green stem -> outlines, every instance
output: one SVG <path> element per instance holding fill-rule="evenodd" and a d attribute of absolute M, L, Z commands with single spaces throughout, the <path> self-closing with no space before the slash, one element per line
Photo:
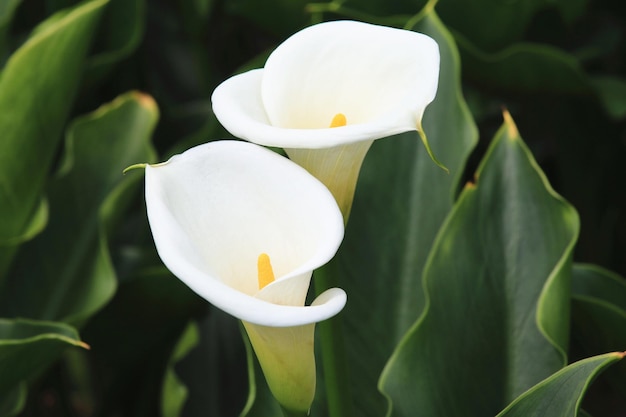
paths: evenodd
<path fill-rule="evenodd" d="M 343 325 L 340 315 L 317 324 L 320 343 L 321 355 L 327 400 L 329 417 L 349 417 L 353 415 L 350 389 L 346 360 Z M 327 289 L 337 286 L 337 279 L 327 265 L 316 271 L 315 284 L 315 290 L 318 295 Z"/>
<path fill-rule="evenodd" d="M 307 412 L 299 411 L 294 411 L 286 409 L 285 408 L 281 406 L 281 408 L 285 417 L 308 417 L 308 413 Z"/>

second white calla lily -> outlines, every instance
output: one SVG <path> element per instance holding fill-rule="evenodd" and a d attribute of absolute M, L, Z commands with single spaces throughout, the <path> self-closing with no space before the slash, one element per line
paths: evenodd
<path fill-rule="evenodd" d="M 343 237 L 343 223 L 341 214 L 331 194 L 322 184 L 303 169 L 287 159 L 257 145 L 234 141 L 217 141 L 193 148 L 165 163 L 146 166 L 146 199 L 148 218 L 158 253 L 168 269 L 198 294 L 217 307 L 243 321 L 272 392 L 285 408 L 304 412 L 310 407 L 315 390 L 315 366 L 313 350 L 314 323 L 336 315 L 345 306 L 346 296 L 344 290 L 333 288 L 323 293 L 309 306 L 304 306 L 313 270 L 328 262 L 335 254 Z"/>
<path fill-rule="evenodd" d="M 219 121 L 233 135 L 259 144 L 284 148 L 290 157 L 325 183 L 336 197 L 346 217 L 349 211 L 359 170 L 364 157 L 373 140 L 409 131 L 419 130 L 430 154 L 431 153 L 421 127 L 423 112 L 436 95 L 439 72 L 439 51 L 437 43 L 428 36 L 410 31 L 352 21 L 335 21 L 314 25 L 296 33 L 276 48 L 269 57 L 264 67 L 231 77 L 216 88 L 212 97 L 213 109 Z M 342 167 L 342 172 L 328 172 L 338 165 Z M 322 156 L 313 154 L 308 150 L 321 150 Z"/>

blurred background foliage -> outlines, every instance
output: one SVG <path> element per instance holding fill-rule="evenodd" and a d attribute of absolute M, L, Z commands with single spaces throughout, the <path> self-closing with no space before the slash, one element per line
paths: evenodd
<path fill-rule="evenodd" d="M 269 51 L 292 33 L 316 21 L 346 18 L 403 27 L 427 4 L 419 0 L 353 0 L 313 3 L 307 0 L 100 0 L 64 12 L 80 3 L 73 0 L 0 0 L 0 184 L 17 177 L 20 195 L 1 194 L 0 225 L 0 318 L 24 317 L 29 320 L 0 320 L 0 324 L 0 416 L 178 416 L 236 416 L 248 402 L 248 378 L 257 376 L 244 359 L 250 354 L 235 320 L 209 306 L 168 273 L 156 255 L 147 224 L 139 172 L 120 173 L 133 163 L 161 161 L 198 143 L 229 137 L 211 113 L 210 93 L 222 80 L 245 68 L 261 67 Z M 576 266 L 573 283 L 571 360 L 626 347 L 623 334 L 600 334 L 590 317 L 619 326 L 625 321 L 626 299 L 619 297 L 626 269 L 626 16 L 620 0 L 440 0 L 434 8 L 459 49 L 462 91 L 479 131 L 479 142 L 470 157 L 463 178 L 469 181 L 502 121 L 502 108 L 508 109 L 536 159 L 555 189 L 579 211 L 582 229 L 574 255 L 575 261 L 596 264 L 615 273 L 584 265 Z M 607 396 L 611 389 L 624 386 L 624 363 L 602 376 L 587 397 L 587 409 L 599 416 L 620 416 L 626 408 L 625 396 Z M 273 415 L 277 410 L 271 401 L 265 404 L 262 379 L 257 386 L 257 401 L 249 404 L 252 415 Z M 7 355 L 8 341 L 17 335 L 26 348 L 16 356 Z M 607 285 L 594 292 L 588 275 L 600 275 Z M 23 363 L 19 373 L 6 364 Z"/>

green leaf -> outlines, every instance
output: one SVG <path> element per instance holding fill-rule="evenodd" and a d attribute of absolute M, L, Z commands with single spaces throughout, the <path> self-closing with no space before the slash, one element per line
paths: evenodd
<path fill-rule="evenodd" d="M 188 390 L 178 377 L 173 367 L 192 350 L 198 343 L 199 339 L 198 328 L 194 323 L 190 323 L 184 331 L 175 348 L 168 365 L 164 379 L 161 400 L 162 417 L 177 417 L 181 415 L 186 400 L 188 395 Z"/>
<path fill-rule="evenodd" d="M 558 417 L 574 417 L 578 415 L 578 411 L 583 395 L 595 377 L 609 365 L 623 358 L 626 353 L 609 353 L 576 362 L 564 368 L 530 389 L 510 404 L 507 408 L 497 415 L 497 417 L 539 417 L 543 416 Z"/>
<path fill-rule="evenodd" d="M 433 162 L 424 148 L 417 133 L 410 133 L 375 141 L 364 162 L 360 175 L 351 216 L 340 251 L 331 263 L 314 274 L 314 282 L 323 274 L 334 274 L 348 294 L 349 301 L 337 320 L 343 320 L 349 384 L 353 391 L 354 414 L 361 416 L 378 416 L 383 415 L 387 404 L 376 388 L 380 373 L 396 345 L 420 314 L 424 305 L 421 281 L 421 274 L 428 253 L 439 228 L 453 204 L 455 194 L 467 159 L 477 140 L 477 131 L 462 97 L 460 83 L 460 66 L 457 49 L 452 38 L 432 9 L 427 9 L 418 21 L 412 23 L 410 29 L 428 34 L 439 43 L 441 58 L 441 70 L 437 97 L 425 110 L 423 126 L 435 154 L 451 172 L 447 174 Z M 337 377 L 327 375 L 326 384 L 333 384 Z M 322 327 L 326 323 L 320 323 L 319 338 L 324 337 Z"/>
<path fill-rule="evenodd" d="M 100 49 L 88 61 L 90 76 L 99 78 L 103 77 L 112 69 L 113 65 L 132 54 L 140 44 L 145 30 L 145 23 L 146 7 L 145 0 L 111 0 L 102 18 L 102 23 L 96 39 Z"/>
<path fill-rule="evenodd" d="M 198 345 L 176 364 L 176 373 L 181 382 L 186 386 L 188 394 L 184 410 L 185 417 L 226 416 L 235 416 L 240 414 L 245 407 L 249 387 L 246 360 L 247 352 L 243 342 L 245 337 L 240 321 L 215 308 L 210 307 L 207 316 L 197 322 L 199 334 Z M 278 406 L 265 385 L 265 392 L 253 388 L 254 393 L 250 393 L 253 398 L 250 402 L 258 401 L 253 407 L 258 410 L 265 401 L 273 402 L 274 408 Z M 256 375 L 257 383 L 265 383 L 263 373 Z M 256 360 L 250 351 L 248 361 Z M 264 417 L 270 417 L 272 414 L 260 414 Z M 204 306 L 209 306 L 203 299 Z M 280 409 L 276 408 L 278 412 L 280 417 Z M 264 393 L 270 396 L 265 398 Z"/>
<path fill-rule="evenodd" d="M 605 269 L 594 265 L 584 264 L 578 264 L 574 267 L 572 283 L 572 354 L 582 358 L 602 352 L 623 350 L 626 344 L 626 281 L 621 277 Z M 626 409 L 626 399 L 623 394 L 626 390 L 626 363 L 622 362 L 606 371 L 592 388 L 589 393 L 585 406 L 594 415 L 602 416 L 619 415 L 620 410 Z"/>
<path fill-rule="evenodd" d="M 22 411 L 26 403 L 27 391 L 25 383 L 20 383 L 15 389 L 4 395 L 0 399 L 0 417 L 11 417 L 15 416 Z"/>
<path fill-rule="evenodd" d="M 6 394 L 17 395 L 14 391 L 22 381 L 26 381 L 42 372 L 46 367 L 59 357 L 63 350 L 70 346 L 76 346 L 84 348 L 89 347 L 80 341 L 77 332 L 72 327 L 59 323 L 35 321 L 22 319 L 9 320 L 0 318 L 0 398 L 4 398 Z"/>
<path fill-rule="evenodd" d="M 99 412 L 103 415 L 115 415 L 131 409 L 138 416 L 155 416 L 160 414 L 163 382 L 167 364 L 191 318 L 202 313 L 206 303 L 163 267 L 150 267 L 131 271 L 121 282 L 113 299 L 87 323 L 82 333 L 92 348 L 90 358 L 91 372 L 98 382 Z M 203 397 L 211 392 L 211 388 L 206 386 L 198 387 Z M 181 375 L 177 366 L 178 377 L 191 389 L 187 382 Z"/>
<path fill-rule="evenodd" d="M 601 102 L 607 112 L 613 119 L 618 120 L 626 118 L 626 80 L 614 77 L 596 77 L 591 79 L 591 83 L 596 91 Z"/>
<path fill-rule="evenodd" d="M 116 288 L 115 272 L 111 263 L 105 230 L 105 224 L 115 223 L 114 218 L 124 212 L 125 202 L 118 195 L 129 195 L 137 187 L 142 172 L 132 172 L 125 176 L 121 174 L 124 168 L 138 161 L 151 162 L 156 158 L 149 141 L 158 117 L 156 105 L 149 96 L 133 92 L 120 97 L 89 115 L 76 120 L 68 130 L 65 158 L 62 165 L 60 176 L 51 183 L 48 190 L 50 201 L 50 221 L 44 232 L 23 246 L 15 261 L 1 298 L 2 309 L 6 315 L 65 321 L 79 324 L 108 302 Z"/>
<path fill-rule="evenodd" d="M 0 67 L 4 60 L 5 55 L 7 46 L 6 43 L 6 35 L 8 31 L 14 14 L 17 8 L 21 2 L 21 0 L 7 0 L 0 2 Z"/>
<path fill-rule="evenodd" d="M 83 67 L 83 62 L 93 32 L 106 0 L 94 0 L 53 16 L 39 26 L 23 46 L 9 58 L 0 78 L 0 130 L 2 137 L 0 144 L 0 286 L 7 268 L 15 252 L 17 244 L 32 237 L 33 230 L 42 230 L 42 193 L 50 167 L 54 159 L 65 121 L 73 101 Z"/>
<path fill-rule="evenodd" d="M 608 309 L 612 309 L 616 311 L 626 311 L 626 281 L 618 275 L 599 266 L 588 264 L 576 264 L 574 267 L 572 282 L 572 295 L 574 299 L 603 305 Z M 610 342 L 602 348 L 614 349 L 622 343 L 626 346 L 626 334 L 617 332 L 611 336 L 616 338 L 623 337 Z"/>
<path fill-rule="evenodd" d="M 423 314 L 398 346 L 381 377 L 381 390 L 388 396 L 393 416 L 412 416 L 416 409 L 429 416 L 494 415 L 523 392 L 561 368 L 565 364 L 569 325 L 569 291 L 572 250 L 578 236 L 579 224 L 576 211 L 552 190 L 548 182 L 522 141 L 510 116 L 505 112 L 505 123 L 496 135 L 476 174 L 476 182 L 467 184 L 441 230 L 430 254 L 423 275 L 427 304 Z"/>
<path fill-rule="evenodd" d="M 545 91 L 560 93 L 585 93 L 590 94 L 592 92 L 589 80 L 577 59 L 573 56 L 557 48 L 544 44 L 522 43 L 514 44 L 494 53 L 488 53 L 473 44 L 463 36 L 455 35 L 460 48 L 464 71 L 474 82 L 492 89 L 496 88 L 518 93 L 532 93 Z"/>
<path fill-rule="evenodd" d="M 437 6 L 439 13 L 450 28 L 461 33 L 482 49 L 492 51 L 499 49 L 511 43 L 521 40 L 534 16 L 549 5 L 558 8 L 564 18 L 570 22 L 580 16 L 585 10 L 586 0 L 560 0 L 548 2 L 544 0 L 506 1 L 495 2 L 488 0 L 467 1 L 463 0 L 448 0 L 439 2 Z"/>

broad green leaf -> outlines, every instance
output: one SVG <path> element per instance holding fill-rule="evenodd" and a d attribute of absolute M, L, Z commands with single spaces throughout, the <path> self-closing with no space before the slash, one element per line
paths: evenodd
<path fill-rule="evenodd" d="M 0 69 L 3 63 L 6 51 L 7 45 L 6 35 L 9 29 L 15 11 L 21 2 L 21 0 L 5 0 L 0 3 Z"/>
<path fill-rule="evenodd" d="M 86 344 L 80 341 L 77 332 L 71 327 L 60 323 L 36 321 L 21 319 L 9 320 L 0 318 L 0 398 L 4 398 L 6 394 L 16 395 L 15 391 L 21 382 L 26 381 L 42 372 L 46 367 L 59 357 L 62 352 L 68 347 L 73 346 L 88 348 Z"/>
<path fill-rule="evenodd" d="M 32 36 L 10 57 L 0 76 L 0 130 L 2 137 L 0 144 L 0 286 L 7 268 L 15 252 L 15 246 L 43 228 L 42 215 L 42 193 L 50 167 L 54 159 L 64 124 L 80 80 L 85 55 L 90 44 L 90 40 L 106 0 L 93 0 L 52 17 L 33 32 Z"/>
<path fill-rule="evenodd" d="M 89 57 L 88 65 L 91 76 L 100 78 L 109 73 L 114 64 L 131 55 L 139 45 L 143 37 L 145 24 L 145 0 L 111 0 L 102 18 L 102 23 L 96 39 L 100 47 L 93 57 Z"/>
<path fill-rule="evenodd" d="M 429 256 L 423 275 L 427 304 L 422 315 L 398 346 L 381 377 L 380 388 L 390 399 L 390 413 L 395 416 L 413 416 L 416 409 L 428 416 L 481 416 L 494 415 L 522 393 L 564 366 L 568 340 L 571 256 L 579 231 L 578 215 L 573 208 L 554 192 L 523 142 L 510 116 L 505 112 L 505 123 L 496 135 L 475 176 L 476 182 L 467 184 L 441 230 Z"/>
<path fill-rule="evenodd" d="M 591 83 L 596 91 L 601 102 L 607 112 L 613 119 L 618 120 L 626 118 L 626 80 L 614 77 L 596 77 L 591 79 Z"/>
<path fill-rule="evenodd" d="M 203 313 L 205 302 L 161 266 L 129 271 L 120 284 L 113 299 L 89 321 L 81 333 L 92 348 L 90 356 L 91 373 L 97 378 L 101 415 L 116 415 L 132 409 L 136 416 L 160 416 L 163 382 L 166 366 L 190 319 Z M 198 387 L 204 397 L 212 390 L 208 386 Z M 191 387 L 179 376 L 187 386 L 191 394 Z"/>
<path fill-rule="evenodd" d="M 461 33 L 482 49 L 490 51 L 494 51 L 522 39 L 533 17 L 540 11 L 544 10 L 549 6 L 556 7 L 567 21 L 571 22 L 584 12 L 587 0 L 560 0 L 548 2 L 544 0 L 504 1 L 478 0 L 474 1 L 456 0 L 447 0 L 438 2 L 437 8 L 445 23 L 452 29 Z"/>
<path fill-rule="evenodd" d="M 206 40 L 213 37 L 214 30 L 211 25 L 219 22 L 204 22 L 204 32 L 196 37 L 189 33 L 180 19 L 180 1 L 155 3 L 146 1 L 149 36 L 145 36 L 138 51 L 140 59 L 131 60 L 130 75 L 125 72 L 116 73 L 125 79 L 129 78 L 136 85 L 144 85 L 156 97 L 163 112 L 164 123 L 160 124 L 158 133 L 168 146 L 196 129 L 184 123 L 177 123 L 170 118 L 178 118 L 181 111 L 185 112 L 187 107 L 192 106 L 195 102 L 207 100 L 220 80 L 214 79 L 216 72 L 230 65 L 233 60 L 239 62 L 246 59 L 246 48 L 241 48 L 235 36 L 218 34 L 215 46 L 220 52 L 223 47 L 227 51 L 216 58 L 212 54 L 213 46 L 207 46 Z M 220 19 L 218 26 L 229 30 L 236 30 L 240 25 Z"/>
<path fill-rule="evenodd" d="M 464 71 L 475 83 L 487 86 L 491 89 L 497 88 L 519 93 L 531 93 L 543 91 L 561 93 L 592 93 L 590 82 L 579 62 L 571 55 L 555 47 L 545 44 L 520 43 L 514 44 L 494 53 L 485 52 L 473 44 L 461 35 L 454 36 L 459 44 Z"/>
<path fill-rule="evenodd" d="M 21 412 L 26 402 L 27 391 L 25 383 L 20 383 L 17 387 L 8 393 L 3 395 L 0 399 L 0 417 L 12 417 L 18 415 L 19 412 Z"/>
<path fill-rule="evenodd" d="M 584 394 L 594 378 L 608 366 L 624 357 L 625 353 L 609 353 L 579 361 L 564 368 L 541 382 L 524 393 L 500 413 L 496 417 L 541 417 L 545 416 L 556 417 L 576 417 Z"/>
<path fill-rule="evenodd" d="M 572 286 L 572 295 L 575 300 L 587 301 L 602 304 L 607 308 L 616 310 L 626 311 L 626 281 L 618 275 L 598 266 L 587 264 L 576 264 L 573 271 Z M 621 333 L 617 332 L 612 336 L 617 337 L 625 337 L 620 341 L 626 344 L 626 333 Z M 615 349 L 620 342 L 615 341 L 609 342 L 612 346 L 605 346 L 605 348 L 611 349 Z"/>
<path fill-rule="evenodd" d="M 198 345 L 177 363 L 176 370 L 177 376 L 185 386 L 188 393 L 184 411 L 184 417 L 227 416 L 235 416 L 240 414 L 245 407 L 246 400 L 248 393 L 248 370 L 246 364 L 247 353 L 242 336 L 243 330 L 238 320 L 215 308 L 209 308 L 208 315 L 197 322 L 199 336 Z M 276 403 L 266 387 L 268 397 L 262 397 Z M 264 394 L 255 390 L 257 400 Z M 256 376 L 264 383 L 262 372 Z M 271 414 L 261 414 L 265 417 L 271 417 Z M 203 305 L 208 306 L 207 302 L 202 300 Z M 257 360 L 252 356 L 248 360 Z M 255 409 L 260 405 L 256 404 Z"/>
<path fill-rule="evenodd" d="M 168 364 L 163 384 L 163 390 L 161 398 L 161 408 L 163 417 L 177 417 L 181 415 L 186 400 L 188 395 L 188 390 L 178 377 L 175 371 L 174 366 L 192 350 L 198 343 L 199 336 L 197 327 L 194 323 L 190 323 L 186 328 L 176 346 Z"/>
<path fill-rule="evenodd" d="M 72 386 L 71 399 L 73 404 L 79 404 L 81 409 L 85 410 L 94 409 L 94 405 L 97 404 L 97 390 L 99 386 L 98 382 L 91 373 L 90 365 L 92 352 L 85 350 L 72 349 L 65 351 L 58 365 L 48 375 L 58 373 L 63 375 L 64 386 Z M 37 382 L 31 391 L 34 397 L 42 390 L 37 388 Z"/>
<path fill-rule="evenodd" d="M 607 270 L 594 265 L 584 264 L 578 264 L 574 266 L 572 281 L 572 354 L 578 357 L 585 357 L 608 351 L 618 351 L 623 349 L 626 345 L 626 285 L 625 279 Z M 626 398 L 623 394 L 626 390 L 626 363 L 622 362 L 604 372 L 597 382 L 591 389 L 588 398 L 584 405 L 593 415 L 619 415 L 619 410 L 626 410 Z"/>
<path fill-rule="evenodd" d="M 0 30 L 2 30 L 7 27 L 7 26 L 11 21 L 14 13 L 18 6 L 21 2 L 21 0 L 7 0 L 0 3 Z"/>
<path fill-rule="evenodd" d="M 188 127 L 197 127 L 187 135 L 181 137 L 167 150 L 163 156 L 164 159 L 183 152 L 190 148 L 204 143 L 222 138 L 226 138 L 231 136 L 215 118 L 212 111 L 211 103 L 207 101 L 198 101 L 185 106 L 181 106 L 178 110 L 176 123 Z M 260 66 L 264 65 L 261 62 Z"/>
<path fill-rule="evenodd" d="M 118 194 L 129 193 L 128 186 L 136 188 L 141 177 L 137 171 L 122 176 L 123 169 L 136 162 L 151 162 L 156 158 L 150 144 L 150 137 L 158 117 L 157 104 L 148 96 L 134 92 L 122 96 L 92 113 L 75 121 L 68 130 L 65 156 L 59 177 L 52 182 L 47 190 L 50 201 L 50 220 L 46 230 L 34 239 L 22 246 L 6 283 L 0 304 L 6 315 L 65 321 L 79 324 L 108 302 L 116 288 L 115 272 L 111 263 L 104 224 L 123 211 L 125 204 Z M 113 197 L 115 204 L 108 202 Z"/>
<path fill-rule="evenodd" d="M 434 152 L 444 165 L 450 169 L 449 174 L 433 163 L 421 143 L 418 135 L 409 133 L 375 141 L 364 162 L 360 175 L 352 211 L 342 246 L 334 261 L 314 274 L 313 283 L 320 274 L 334 274 L 348 294 L 348 304 L 338 318 L 344 322 L 347 369 L 350 374 L 347 382 L 353 391 L 354 414 L 361 416 L 383 416 L 386 406 L 385 401 L 376 388 L 379 375 L 397 343 L 419 315 L 423 307 L 421 275 L 426 258 L 438 230 L 452 206 L 459 181 L 467 159 L 477 140 L 477 131 L 461 94 L 458 52 L 452 38 L 431 7 L 409 29 L 428 34 L 439 43 L 441 58 L 441 72 L 436 99 L 426 108 L 423 125 Z M 320 323 L 318 337 L 329 339 L 323 332 L 325 323 Z M 326 384 L 335 383 L 336 376 L 326 377 Z"/>

